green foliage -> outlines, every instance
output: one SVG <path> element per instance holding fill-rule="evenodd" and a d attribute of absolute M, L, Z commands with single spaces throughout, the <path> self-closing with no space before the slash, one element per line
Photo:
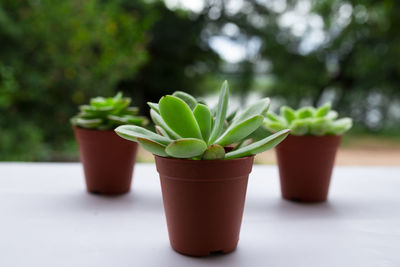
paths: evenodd
<path fill-rule="evenodd" d="M 241 113 L 235 116 L 229 123 L 226 119 L 227 109 L 229 98 L 229 88 L 226 80 L 222 86 L 214 116 L 207 105 L 201 104 L 192 96 L 185 94 L 183 98 L 181 93 L 162 97 L 158 104 L 149 103 L 153 121 L 156 125 L 157 134 L 137 126 L 123 125 L 115 129 L 116 133 L 123 138 L 133 141 L 137 141 L 146 149 L 155 155 L 181 158 L 211 160 L 212 159 L 230 159 L 249 156 L 262 152 L 275 146 L 289 134 L 289 130 L 283 130 L 252 144 L 246 138 L 261 126 L 263 122 L 263 115 L 269 107 L 269 99 L 267 98 L 258 101 L 247 108 Z M 233 151 L 225 153 L 224 145 L 233 147 Z M 190 106 L 194 107 L 193 111 Z"/>
<path fill-rule="evenodd" d="M 80 112 L 75 117 L 71 118 L 72 125 L 88 129 L 107 130 L 115 129 L 119 125 L 131 124 L 144 126 L 147 125 L 148 121 L 144 116 L 137 116 L 138 108 L 134 107 L 129 107 L 131 99 L 127 97 L 123 97 L 120 91 L 116 96 L 107 98 L 101 97 L 92 98 L 89 105 L 80 105 Z"/>
<path fill-rule="evenodd" d="M 75 112 L 76 106 L 84 103 L 93 95 L 113 95 L 121 80 L 134 77 L 140 66 L 147 60 L 146 43 L 146 31 L 151 25 L 153 17 L 151 12 L 142 16 L 138 13 L 124 11 L 119 1 L 87 0 L 52 1 L 50 0 L 34 1 L 23 0 L 19 1 L 5 0 L 0 2 L 0 112 L 5 116 L 0 116 L 0 160 L 63 160 L 71 158 L 60 158 L 59 153 L 72 151 L 76 158 L 75 146 L 70 146 L 73 140 L 69 119 Z"/>
<path fill-rule="evenodd" d="M 338 113 L 330 109 L 332 104 L 328 103 L 316 109 L 312 107 L 305 107 L 301 108 L 296 111 L 289 107 L 285 106 L 281 107 L 280 117 L 273 113 L 266 114 L 264 121 L 264 127 L 271 132 L 276 132 L 288 128 L 291 130 L 291 135 L 314 135 L 318 136 L 327 135 L 342 135 L 352 127 L 352 119 L 348 118 L 344 118 L 336 120 Z"/>

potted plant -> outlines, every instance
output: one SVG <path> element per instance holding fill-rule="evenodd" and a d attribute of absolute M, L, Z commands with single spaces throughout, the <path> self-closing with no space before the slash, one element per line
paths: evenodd
<path fill-rule="evenodd" d="M 80 106 L 80 113 L 71 119 L 75 136 L 79 146 L 80 159 L 83 165 L 86 183 L 88 192 L 104 194 L 121 194 L 129 191 L 131 183 L 134 163 L 136 158 L 137 144 L 121 139 L 115 134 L 114 129 L 118 126 L 123 124 L 144 125 L 148 122 L 145 117 L 137 116 L 138 108 L 133 107 L 129 107 L 131 99 L 123 96 L 120 92 L 116 96 L 107 98 L 100 97 L 92 98 L 89 105 L 84 105 Z"/>
<path fill-rule="evenodd" d="M 348 118 L 337 119 L 338 115 L 336 111 L 331 110 L 331 104 L 329 103 L 316 109 L 312 107 L 305 107 L 295 110 L 283 105 L 280 110 L 280 116 L 273 113 L 268 113 L 265 118 L 264 125 L 270 132 L 276 132 L 286 128 L 290 128 L 290 136 L 283 142 L 277 146 L 275 150 L 277 155 L 282 193 L 283 198 L 294 201 L 315 202 L 325 201 L 327 199 L 332 171 L 334 164 L 336 152 L 340 144 L 341 136 L 352 127 L 352 120 Z"/>
<path fill-rule="evenodd" d="M 137 142 L 155 155 L 156 166 L 160 176 L 163 200 L 171 246 L 180 253 L 193 256 L 204 256 L 214 252 L 228 253 L 236 248 L 238 241 L 249 173 L 251 172 L 254 155 L 273 147 L 283 140 L 288 134 L 289 130 L 284 130 L 251 144 L 245 138 L 262 125 L 265 113 L 269 105 L 269 98 L 261 99 L 230 120 L 226 121 L 229 95 L 228 83 L 224 81 L 220 92 L 218 106 L 214 109 L 210 109 L 205 103 L 200 103 L 190 95 L 180 92 L 162 97 L 158 103 L 150 103 L 152 119 L 156 125 L 156 134 L 141 127 L 128 125 L 120 126 L 115 130 L 121 137 Z"/>

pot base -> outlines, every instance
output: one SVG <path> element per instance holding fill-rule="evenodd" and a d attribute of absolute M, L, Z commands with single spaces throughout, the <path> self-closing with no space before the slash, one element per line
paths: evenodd
<path fill-rule="evenodd" d="M 194 257 L 203 257 L 215 255 L 221 255 L 228 254 L 232 252 L 237 249 L 237 244 L 233 247 L 232 247 L 224 249 L 209 251 L 208 250 L 202 251 L 191 251 L 177 248 L 171 245 L 171 246 L 174 250 L 180 254 L 187 256 Z"/>
<path fill-rule="evenodd" d="M 289 201 L 301 203 L 314 203 L 323 202 L 327 201 L 327 197 L 315 198 L 303 198 L 295 196 L 290 196 L 282 195 L 282 198 Z"/>
<path fill-rule="evenodd" d="M 110 190 L 103 190 L 91 189 L 87 188 L 87 192 L 91 194 L 98 195 L 111 195 L 109 196 L 116 195 L 120 195 L 125 194 L 130 192 L 130 189 Z"/>

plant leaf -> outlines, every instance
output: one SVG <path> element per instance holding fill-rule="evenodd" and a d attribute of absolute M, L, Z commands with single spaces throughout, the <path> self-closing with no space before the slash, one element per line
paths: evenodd
<path fill-rule="evenodd" d="M 179 98 L 185 102 L 191 109 L 192 110 L 196 107 L 197 103 L 197 100 L 191 95 L 187 93 L 181 91 L 177 91 L 173 93 L 173 96 L 175 96 Z"/>
<path fill-rule="evenodd" d="M 164 157 L 168 157 L 168 155 L 165 151 L 165 149 L 166 147 L 158 143 L 151 140 L 139 137 L 138 136 L 137 141 L 145 150 L 146 150 L 152 153 L 153 154 Z"/>
<path fill-rule="evenodd" d="M 280 113 L 281 115 L 286 121 L 289 125 L 295 118 L 296 120 L 296 112 L 291 108 L 287 106 L 282 106 L 280 109 Z"/>
<path fill-rule="evenodd" d="M 228 128 L 224 133 L 224 134 L 217 139 L 215 143 L 216 143 L 222 146 L 225 146 L 239 141 L 246 137 L 256 130 L 256 129 L 260 127 L 263 122 L 264 118 L 262 115 L 257 115 L 252 117 L 251 117 L 237 124 L 234 123 L 230 126 Z"/>
<path fill-rule="evenodd" d="M 337 112 L 333 110 L 332 110 L 331 111 L 330 110 L 326 116 L 324 117 L 328 119 L 335 120 L 338 116 L 338 112 Z"/>
<path fill-rule="evenodd" d="M 174 141 L 167 146 L 166 149 L 166 153 L 171 156 L 177 158 L 190 158 L 202 155 L 207 148 L 207 145 L 203 140 L 194 138 L 183 138 Z"/>
<path fill-rule="evenodd" d="M 191 109 L 183 100 L 174 96 L 167 95 L 161 98 L 159 105 L 160 114 L 165 123 L 169 126 L 169 128 L 175 132 L 179 135 L 185 138 L 202 138 L 200 129 Z"/>
<path fill-rule="evenodd" d="M 155 125 L 155 129 L 158 134 L 166 137 L 170 138 L 168 134 L 161 126 L 157 125 Z"/>
<path fill-rule="evenodd" d="M 304 107 L 297 110 L 296 115 L 298 119 L 311 118 L 313 117 L 315 113 L 315 109 L 312 107 Z"/>
<path fill-rule="evenodd" d="M 247 108 L 241 113 L 232 121 L 231 126 L 237 125 L 257 115 L 260 115 L 266 112 L 267 109 L 269 108 L 270 100 L 269 98 L 265 98 L 258 101 L 251 105 Z"/>
<path fill-rule="evenodd" d="M 151 109 L 150 111 L 150 115 L 153 121 L 156 125 L 158 125 L 166 131 L 171 138 L 176 139 L 183 138 L 180 136 L 171 129 L 168 126 L 161 117 L 155 110 Z"/>
<path fill-rule="evenodd" d="M 331 120 L 321 117 L 313 119 L 312 118 L 309 127 L 310 134 L 314 135 L 319 136 L 325 135 L 327 131 L 331 126 L 330 126 L 332 122 Z"/>
<path fill-rule="evenodd" d="M 347 131 L 352 127 L 353 123 L 351 118 L 343 118 L 332 122 L 331 126 L 327 133 L 327 134 L 340 135 Z"/>
<path fill-rule="evenodd" d="M 203 139 L 203 140 L 207 141 L 209 137 L 211 131 L 212 123 L 212 117 L 211 112 L 207 106 L 202 104 L 196 104 L 198 105 L 194 108 L 193 113 L 200 128 Z"/>
<path fill-rule="evenodd" d="M 228 153 L 225 155 L 225 159 L 231 159 L 249 156 L 259 153 L 263 152 L 276 146 L 277 145 L 286 138 L 290 131 L 289 129 L 286 129 L 269 136 L 261 140 L 244 147 L 241 148 Z"/>
<path fill-rule="evenodd" d="M 131 125 L 123 125 L 116 128 L 115 131 L 118 135 L 125 139 L 133 141 L 137 141 L 137 138 L 142 138 L 147 139 L 153 141 L 162 145 L 167 145 L 174 141 L 169 138 L 159 135 L 139 126 Z"/>
<path fill-rule="evenodd" d="M 93 128 L 97 127 L 103 123 L 102 119 L 88 119 L 76 118 L 73 122 L 74 124 L 84 128 Z"/>
<path fill-rule="evenodd" d="M 150 108 L 154 110 L 158 113 L 161 113 L 159 111 L 159 107 L 158 103 L 147 102 L 147 103 L 150 107 Z"/>
<path fill-rule="evenodd" d="M 264 118 L 264 120 L 263 127 L 267 129 L 269 131 L 273 133 L 275 133 L 277 132 L 288 128 L 286 124 L 278 120 L 277 121 L 273 121 L 268 118 Z"/>
<path fill-rule="evenodd" d="M 330 112 L 331 108 L 331 103 L 327 103 L 317 109 L 315 113 L 315 117 L 320 118 L 320 117 L 324 117 Z"/>
<path fill-rule="evenodd" d="M 229 91 L 228 82 L 224 81 L 221 87 L 220 92 L 218 104 L 217 106 L 216 117 L 210 137 L 208 141 L 208 144 L 212 144 L 220 135 L 223 130 L 224 125 L 226 116 L 229 97 Z"/>
<path fill-rule="evenodd" d="M 225 148 L 217 144 L 211 144 L 204 153 L 202 157 L 203 160 L 211 160 L 220 159 L 224 159 L 225 155 Z"/>
<path fill-rule="evenodd" d="M 269 112 L 265 114 L 265 117 L 271 121 L 279 122 L 283 122 L 283 121 L 280 116 L 279 116 L 276 114 L 272 112 Z"/>
<path fill-rule="evenodd" d="M 309 119 L 297 119 L 293 121 L 292 122 L 290 126 L 291 133 L 292 135 L 296 135 L 298 136 L 307 134 L 309 131 L 309 126 L 310 122 Z"/>

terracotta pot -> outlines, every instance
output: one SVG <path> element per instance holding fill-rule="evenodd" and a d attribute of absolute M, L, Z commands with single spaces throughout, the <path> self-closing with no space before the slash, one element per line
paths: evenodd
<path fill-rule="evenodd" d="M 120 194 L 128 192 L 130 189 L 134 164 L 136 159 L 137 147 L 137 143 L 125 140 L 121 138 L 113 131 L 90 130 L 74 127 L 74 131 L 79 147 L 80 159 L 83 165 L 86 183 L 88 192 L 103 194 Z"/>
<path fill-rule="evenodd" d="M 325 201 L 327 199 L 332 171 L 334 164 L 336 153 L 341 141 L 341 136 L 296 136 L 290 135 L 276 147 L 277 158 L 278 162 L 282 194 L 283 198 L 294 201 L 313 202 Z"/>
<path fill-rule="evenodd" d="M 180 253 L 192 256 L 206 256 L 214 252 L 225 253 L 233 251 L 236 247 L 238 242 L 249 174 L 252 168 L 254 157 L 250 157 L 228 160 L 192 160 L 167 158 L 155 156 L 157 170 L 160 176 L 163 199 L 171 247 Z"/>

